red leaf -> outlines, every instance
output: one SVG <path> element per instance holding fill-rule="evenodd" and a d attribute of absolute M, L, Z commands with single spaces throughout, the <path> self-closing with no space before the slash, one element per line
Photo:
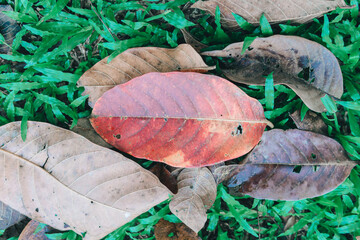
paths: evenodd
<path fill-rule="evenodd" d="M 246 154 L 258 143 L 267 124 L 261 104 L 256 100 L 248 96 L 235 85 L 226 80 L 216 76 L 194 73 L 170 72 L 172 73 L 148 73 L 116 87 L 108 91 L 96 102 L 92 114 L 91 122 L 96 131 L 109 143 L 120 150 L 141 158 L 164 162 L 170 165 L 178 167 L 197 167 L 210 165 Z"/>

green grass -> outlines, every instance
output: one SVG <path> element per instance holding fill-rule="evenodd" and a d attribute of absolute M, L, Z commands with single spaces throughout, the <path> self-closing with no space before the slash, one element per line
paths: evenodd
<path fill-rule="evenodd" d="M 86 105 L 86 97 L 80 96 L 83 90 L 76 87 L 77 80 L 83 73 L 101 59 L 109 55 L 113 57 L 129 48 L 145 46 L 174 47 L 184 42 L 180 28 L 185 28 L 200 41 L 210 46 L 205 50 L 220 49 L 231 43 L 245 41 L 248 45 L 255 37 L 276 34 L 301 36 L 319 43 L 331 50 L 340 61 L 344 79 L 344 93 L 340 101 L 334 102 L 330 99 L 323 99 L 329 111 L 321 115 L 328 126 L 328 135 L 340 142 L 353 160 L 360 160 L 360 129 L 359 125 L 360 111 L 360 34 L 358 1 L 351 0 L 351 4 L 357 4 L 353 9 L 336 10 L 310 23 L 299 25 L 287 23 L 270 26 L 265 17 L 261 17 L 261 25 L 256 27 L 249 24 L 239 16 L 234 16 L 242 29 L 236 32 L 228 32 L 221 27 L 219 10 L 214 18 L 204 13 L 197 16 L 190 15 L 193 10 L 183 6 L 189 1 L 177 0 L 164 3 L 156 0 L 138 1 L 114 1 L 98 0 L 91 3 L 77 0 L 21 0 L 3 0 L 2 4 L 11 4 L 15 10 L 6 14 L 21 23 L 21 31 L 17 34 L 12 46 L 13 55 L 0 54 L 0 57 L 6 60 L 6 64 L 0 66 L 0 125 L 17 120 L 25 122 L 29 120 L 43 121 L 64 127 L 74 126 L 78 118 L 87 117 L 92 110 Z M 353 239 L 360 234 L 360 167 L 356 166 L 346 181 L 334 191 L 320 197 L 298 201 L 271 201 L 254 199 L 248 196 L 234 197 L 228 194 L 228 190 L 221 184 L 218 188 L 218 195 L 214 205 L 208 212 L 208 222 L 199 234 L 202 239 L 306 239 Z M 266 117 L 275 124 L 276 128 L 287 129 L 296 128 L 288 114 L 299 108 L 304 116 L 308 109 L 292 90 L 282 85 L 273 86 L 272 76 L 268 76 L 265 87 L 239 85 L 247 94 L 258 99 L 264 106 Z M 111 234 L 106 239 L 153 239 L 153 227 L 162 218 L 172 222 L 179 222 L 178 218 L 171 214 L 166 201 L 140 216 Z M 285 217 L 293 217 L 296 223 L 284 232 Z M 210 65 L 220 65 L 213 58 L 205 57 L 206 62 Z M 72 232 L 63 234 L 69 239 L 80 239 Z M 152 162 L 140 162 L 147 168 Z M 222 76 L 218 67 L 213 73 Z M 53 235 L 53 239 L 59 239 L 59 235 Z"/>

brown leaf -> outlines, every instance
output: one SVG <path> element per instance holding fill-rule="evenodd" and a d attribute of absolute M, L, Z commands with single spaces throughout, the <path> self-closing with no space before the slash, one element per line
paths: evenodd
<path fill-rule="evenodd" d="M 120 154 L 92 143 L 83 137 L 70 131 L 46 123 L 34 122 L 28 122 L 28 130 L 26 142 L 21 140 L 20 122 L 14 122 L 0 127 L 0 170 L 0 199 L 7 205 L 32 219 L 42 222 L 59 230 L 67 230 L 71 229 L 80 234 L 86 232 L 85 239 L 100 239 L 142 213 L 168 198 L 170 191 L 160 183 L 157 177 L 134 162 L 124 157 Z"/>
<path fill-rule="evenodd" d="M 82 119 L 78 119 L 78 121 L 77 125 L 73 128 L 70 130 L 86 138 L 92 142 L 103 147 L 110 148 L 110 149 L 114 147 L 107 143 L 99 136 L 91 125 L 91 124 L 88 118 L 80 118 Z"/>
<path fill-rule="evenodd" d="M 214 16 L 215 14 L 216 7 L 219 6 L 221 14 L 222 25 L 228 28 L 235 29 L 239 27 L 232 13 L 239 15 L 252 24 L 258 25 L 262 14 L 264 14 L 268 21 L 272 24 L 289 21 L 297 23 L 305 23 L 323 15 L 323 14 L 334 10 L 338 7 L 343 8 L 349 8 L 343 0 L 335 0 L 331 1 L 327 0 L 303 0 L 301 3 L 293 1 L 275 0 L 259 0 L 255 1 L 249 0 L 216 0 L 202 1 L 200 0 L 193 4 L 191 8 L 196 8 L 204 10 L 208 12 Z"/>
<path fill-rule="evenodd" d="M 25 216 L 21 214 L 17 211 L 13 209 L 7 205 L 0 201 L 0 230 L 4 230 L 13 225 L 19 222 L 25 218 Z"/>
<path fill-rule="evenodd" d="M 177 180 L 178 182 L 178 192 L 172 199 L 169 205 L 171 212 L 179 218 L 186 225 L 196 232 L 200 231 L 204 225 L 207 219 L 206 211 L 212 206 L 216 198 L 217 192 L 217 185 L 212 174 L 208 168 L 194 168 L 190 169 L 184 169 L 179 175 Z"/>
<path fill-rule="evenodd" d="M 107 63 L 108 58 L 103 59 L 82 75 L 78 82 L 79 87 L 83 86 L 85 89 L 83 95 L 89 95 L 89 106 L 93 107 L 95 103 L 103 94 L 103 93 L 117 85 L 127 82 L 133 78 L 140 76 L 146 73 L 153 72 L 190 71 L 188 70 L 204 72 L 215 68 L 206 65 L 199 54 L 188 44 L 180 44 L 177 48 L 171 49 L 152 47 L 142 47 L 129 49 L 118 55 L 109 63 Z"/>
<path fill-rule="evenodd" d="M 193 231 L 184 224 L 182 223 L 172 223 L 167 221 L 163 219 L 162 219 L 155 225 L 154 230 L 155 239 L 158 240 L 196 240 L 200 239 L 194 231 Z"/>
<path fill-rule="evenodd" d="M 180 29 L 184 37 L 185 42 L 190 45 L 198 52 L 199 52 L 203 49 L 208 47 L 208 45 L 202 43 L 195 39 L 189 32 L 184 29 Z"/>
<path fill-rule="evenodd" d="M 160 163 L 156 163 L 149 171 L 151 172 L 159 178 L 160 182 L 166 186 L 172 193 L 176 194 L 178 190 L 176 177 L 175 177 L 171 174 L 169 170 L 167 170 L 164 164 Z"/>
<path fill-rule="evenodd" d="M 258 143 L 265 128 L 269 122 L 265 118 L 262 106 L 257 100 L 248 96 L 235 85 L 225 79 L 211 75 L 195 73 L 183 73 L 179 72 L 159 73 L 154 72 L 146 74 L 136 78 L 125 84 L 119 85 L 106 92 L 95 104 L 90 121 L 95 130 L 109 143 L 118 149 L 139 158 L 162 162 L 175 167 L 201 167 L 236 158 L 247 153 Z"/>
<path fill-rule="evenodd" d="M 241 54 L 243 43 L 235 43 L 228 46 L 223 50 L 204 52 L 203 55 L 231 58 L 233 62 L 225 65 L 222 70 L 225 75 L 230 79 L 237 82 L 253 85 L 265 85 L 265 77 L 273 72 L 274 84 L 283 84 L 288 86 L 296 92 L 296 93 L 310 109 L 316 112 L 322 112 L 326 110 L 320 98 L 327 94 L 336 98 L 341 98 L 343 91 L 343 79 L 340 67 L 336 58 L 328 49 L 317 43 L 300 37 L 290 36 L 275 35 L 267 38 L 256 38 L 242 56 Z"/>
<path fill-rule="evenodd" d="M 228 186 L 232 188 L 232 193 L 238 193 L 247 194 L 255 198 L 261 198 L 275 200 L 297 200 L 306 198 L 310 198 L 322 195 L 331 191 L 341 184 L 348 176 L 355 165 L 355 162 L 349 161 L 342 146 L 334 140 L 328 137 L 314 133 L 295 129 L 285 131 L 276 129 L 264 133 L 261 141 L 247 157 L 245 160 L 246 164 L 240 167 L 237 174 L 228 182 Z"/>
<path fill-rule="evenodd" d="M 12 7 L 9 5 L 0 5 L 0 33 L 4 38 L 6 43 L 11 46 L 16 34 L 20 29 L 20 28 L 16 21 L 4 14 L 3 11 L 13 11 Z M 0 53 L 7 53 L 11 50 L 8 46 L 4 44 L 0 44 Z"/>
<path fill-rule="evenodd" d="M 317 113 L 310 111 L 308 111 L 305 115 L 303 120 L 301 122 L 301 112 L 300 110 L 296 110 L 295 112 L 290 115 L 290 116 L 299 130 L 305 130 L 325 135 L 329 134 L 328 133 L 328 128 L 324 121 L 322 119 Z"/>
<path fill-rule="evenodd" d="M 40 226 L 39 227 L 40 223 L 34 220 L 31 220 L 26 226 L 23 230 L 18 239 L 19 240 L 50 240 L 45 234 L 49 232 L 50 228 L 50 227 L 46 225 L 45 227 Z"/>

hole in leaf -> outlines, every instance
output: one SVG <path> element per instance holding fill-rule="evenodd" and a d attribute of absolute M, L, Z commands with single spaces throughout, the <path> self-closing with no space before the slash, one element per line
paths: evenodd
<path fill-rule="evenodd" d="M 319 170 L 319 166 L 318 165 L 314 165 L 313 167 L 313 171 L 316 172 Z"/>
<path fill-rule="evenodd" d="M 307 68 L 303 68 L 303 69 L 300 73 L 299 71 L 298 77 L 310 82 L 310 83 L 314 82 L 315 78 L 314 77 L 314 69 L 309 67 L 305 67 Z"/>
<path fill-rule="evenodd" d="M 242 134 L 243 130 L 241 124 L 239 124 L 235 131 L 234 131 L 230 134 L 233 136 L 237 136 Z"/>
<path fill-rule="evenodd" d="M 298 173 L 300 173 L 302 168 L 302 166 L 298 165 L 297 165 L 293 168 L 293 172 Z"/>
<path fill-rule="evenodd" d="M 316 154 L 312 153 L 311 152 L 311 157 L 312 159 L 316 159 L 317 158 Z"/>
<path fill-rule="evenodd" d="M 249 51 L 253 50 L 253 47 L 249 46 L 247 50 Z"/>
<path fill-rule="evenodd" d="M 121 137 L 121 135 L 119 134 L 113 136 L 117 139 L 120 139 Z"/>

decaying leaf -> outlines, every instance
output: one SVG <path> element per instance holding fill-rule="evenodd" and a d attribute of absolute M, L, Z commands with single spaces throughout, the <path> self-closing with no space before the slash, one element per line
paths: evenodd
<path fill-rule="evenodd" d="M 212 206 L 216 198 L 217 190 L 217 185 L 212 174 L 208 168 L 194 168 L 190 169 L 185 169 L 178 175 L 178 192 L 172 199 L 169 205 L 171 212 L 179 218 L 184 223 L 194 231 L 197 232 L 202 229 L 207 219 L 206 211 Z"/>
<path fill-rule="evenodd" d="M 254 85 L 264 85 L 266 76 L 273 72 L 274 84 L 285 84 L 295 91 L 307 106 L 312 110 L 316 112 L 322 112 L 326 110 L 321 100 L 325 94 L 337 98 L 341 98 L 343 91 L 343 78 L 339 64 L 335 56 L 327 49 L 318 43 L 296 36 L 289 36 L 276 35 L 266 38 L 256 38 L 242 56 L 241 54 L 243 43 L 235 43 L 228 46 L 223 50 L 204 52 L 203 55 L 229 58 L 235 60 L 223 66 L 223 73 L 230 79 L 237 82 Z"/>
<path fill-rule="evenodd" d="M 149 171 L 151 172 L 159 178 L 160 182 L 166 186 L 172 193 L 176 194 L 178 190 L 176 177 L 172 175 L 168 169 L 166 169 L 165 165 L 161 163 L 156 163 Z"/>
<path fill-rule="evenodd" d="M 91 125 L 91 124 L 88 118 L 80 118 L 82 119 L 78 119 L 78 121 L 77 125 L 73 128 L 70 130 L 86 138 L 92 142 L 99 145 L 103 147 L 110 148 L 114 148 L 109 144 L 107 143 L 99 136 Z"/>
<path fill-rule="evenodd" d="M 158 240 L 196 240 L 200 239 L 197 235 L 197 234 L 184 224 L 182 223 L 172 223 L 167 221 L 163 219 L 162 219 L 155 225 L 154 230 L 155 239 Z"/>
<path fill-rule="evenodd" d="M 226 80 L 216 76 L 194 73 L 169 72 L 171 73 L 150 73 L 134 79 L 129 82 L 115 87 L 104 94 L 95 104 L 90 121 L 95 129 L 103 139 L 120 150 L 128 153 L 136 157 L 163 162 L 174 167 L 200 167 L 235 158 L 249 152 L 258 142 L 268 122 L 265 118 L 261 104 L 255 99 L 251 98 L 236 86 Z"/>
<path fill-rule="evenodd" d="M 345 151 L 339 143 L 328 137 L 314 133 L 295 129 L 286 131 L 275 129 L 264 133 L 260 143 L 245 159 L 246 164 L 240 167 L 237 174 L 229 180 L 228 185 L 231 189 L 232 193 L 240 193 L 247 194 L 255 198 L 261 198 L 275 200 L 297 200 L 319 196 L 331 191 L 341 184 L 349 175 L 352 169 L 356 164 L 352 161 L 348 160 Z"/>
<path fill-rule="evenodd" d="M 0 230 L 4 230 L 13 225 L 19 222 L 25 218 L 25 216 L 21 214 L 17 211 L 13 209 L 7 205 L 0 201 Z"/>
<path fill-rule="evenodd" d="M 40 226 L 40 223 L 34 220 L 31 220 L 26 226 L 23 230 L 18 239 L 19 240 L 51 240 L 45 235 L 50 229 L 50 227 L 46 225 L 47 226 Z"/>
<path fill-rule="evenodd" d="M 216 7 L 219 6 L 221 14 L 221 18 L 223 26 L 229 28 L 239 28 L 239 27 L 232 13 L 239 15 L 252 24 L 258 25 L 260 21 L 260 17 L 264 14 L 268 21 L 272 24 L 289 21 L 299 23 L 305 23 L 326 13 L 334 10 L 338 7 L 343 8 L 349 8 L 343 0 L 304 0 L 300 2 L 293 1 L 273 0 L 259 0 L 255 1 L 249 0 L 216 0 L 202 1 L 200 0 L 193 4 L 192 7 L 204 10 L 215 16 Z"/>
<path fill-rule="evenodd" d="M 192 71 L 206 72 L 214 68 L 206 65 L 199 54 L 188 44 L 180 44 L 177 48 L 171 49 L 152 47 L 142 47 L 129 49 L 120 54 L 107 64 L 108 58 L 103 59 L 83 74 L 81 78 L 78 81 L 78 86 L 83 86 L 85 89 L 83 95 L 89 95 L 89 106 L 93 107 L 97 99 L 101 97 L 103 93 L 117 85 L 127 82 L 133 78 L 137 77 L 150 72 Z"/>
<path fill-rule="evenodd" d="M 328 128 L 324 121 L 322 119 L 318 114 L 311 111 L 308 111 L 305 115 L 303 120 L 301 122 L 301 112 L 300 110 L 296 110 L 295 112 L 290 115 L 290 116 L 294 122 L 297 128 L 301 130 L 305 130 L 325 135 L 329 134 L 328 133 Z"/>
<path fill-rule="evenodd" d="M 199 52 L 203 49 L 208 47 L 207 45 L 200 42 L 193 37 L 189 32 L 184 29 L 180 29 L 181 33 L 182 32 L 185 42 L 190 45 L 198 52 Z"/>
<path fill-rule="evenodd" d="M 4 39 L 6 43 L 5 45 L 1 39 L 0 41 L 0 53 L 7 53 L 11 50 L 10 49 L 6 44 L 10 45 L 11 46 L 16 34 L 20 29 L 20 28 L 16 22 L 16 21 L 4 14 L 3 11 L 13 11 L 12 7 L 9 5 L 0 5 L 0 33 L 4 38 Z"/>
<path fill-rule="evenodd" d="M 0 170 L 0 200 L 9 206 L 32 219 L 42 222 L 59 230 L 67 230 L 71 229 L 80 234 L 86 233 L 85 239 L 94 239 L 98 240 L 152 207 L 168 198 L 169 190 L 159 182 L 157 177 L 134 162 L 124 157 L 120 154 L 92 143 L 83 137 L 70 131 L 46 123 L 34 122 L 28 122 L 28 130 L 26 142 L 22 142 L 20 127 L 20 122 L 14 122 L 0 127 Z"/>

